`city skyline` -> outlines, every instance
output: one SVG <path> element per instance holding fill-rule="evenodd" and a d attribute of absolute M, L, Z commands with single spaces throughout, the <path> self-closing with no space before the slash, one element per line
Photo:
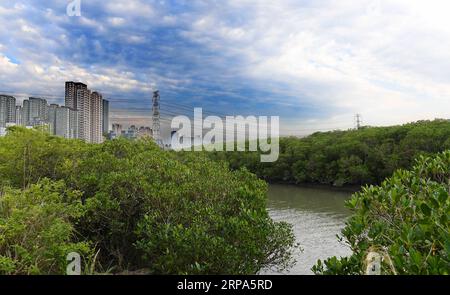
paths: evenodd
<path fill-rule="evenodd" d="M 182 113 L 188 108 L 202 107 L 212 113 L 232 115 L 279 115 L 281 122 L 281 135 L 299 135 L 332 129 L 347 129 L 355 126 L 354 114 L 362 114 L 363 125 L 391 125 L 426 119 L 450 117 L 450 27 L 445 12 L 450 4 L 443 0 L 422 1 L 388 0 L 334 1 L 303 1 L 281 0 L 276 3 L 254 0 L 221 2 L 201 1 L 159 1 L 129 0 L 125 5 L 123 1 L 82 1 L 81 17 L 66 15 L 66 1 L 5 1 L 0 4 L 0 17 L 9 17 L 0 30 L 0 93 L 12 93 L 19 99 L 41 93 L 52 103 L 60 103 L 65 94 L 58 85 L 67 80 L 84 81 L 113 101 L 110 120 L 124 125 L 151 125 L 151 92 L 156 86 L 162 93 L 162 111 Z"/>
<path fill-rule="evenodd" d="M 29 128 L 34 127 L 42 126 L 46 128 L 50 134 L 70 139 L 81 139 L 89 143 L 102 143 L 109 134 L 110 129 L 109 122 L 109 101 L 103 98 L 102 94 L 96 91 L 91 91 L 85 83 L 79 82 L 65 81 L 65 90 L 64 105 L 52 103 L 49 104 L 46 98 L 40 97 L 30 97 L 19 102 L 14 96 L 0 93 L 0 136 L 6 135 L 6 128 L 15 125 Z"/>

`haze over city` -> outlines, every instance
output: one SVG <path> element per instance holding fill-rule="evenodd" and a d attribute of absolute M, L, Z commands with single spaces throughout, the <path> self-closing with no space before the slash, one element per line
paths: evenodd
<path fill-rule="evenodd" d="M 448 118 L 450 114 L 450 25 L 447 14 L 450 4 L 444 0 L 420 1 L 393 0 L 333 1 L 259 1 L 255 0 L 231 1 L 149 1 L 139 0 L 81 1 L 81 16 L 67 16 L 66 11 L 68 1 L 17 1 L 5 0 L 0 3 L 0 17 L 8 20 L 0 28 L 0 93 L 11 94 L 20 100 L 32 96 L 43 96 L 53 103 L 64 102 L 64 81 L 84 81 L 111 101 L 111 122 L 127 125 L 151 125 L 151 91 L 157 87 L 161 93 L 161 112 L 163 117 L 192 112 L 193 107 L 203 107 L 209 114 L 228 115 L 279 115 L 281 122 L 281 135 L 298 135 L 333 129 L 346 129 L 354 127 L 354 114 L 361 114 L 365 125 L 391 125 L 423 119 Z"/>

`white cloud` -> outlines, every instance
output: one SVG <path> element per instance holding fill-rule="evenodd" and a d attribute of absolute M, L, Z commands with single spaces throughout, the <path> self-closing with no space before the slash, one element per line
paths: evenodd
<path fill-rule="evenodd" d="M 115 15 L 123 15 L 129 17 L 137 16 L 144 17 L 151 17 L 155 15 L 155 11 L 152 6 L 145 1 L 137 0 L 129 0 L 125 1 L 121 0 L 108 0 L 106 4 L 106 10 Z"/>
<path fill-rule="evenodd" d="M 299 104 L 310 103 L 334 109 L 334 116 L 350 116 L 357 112 L 363 113 L 370 124 L 388 124 L 435 117 L 450 117 L 450 19 L 447 14 L 450 2 L 441 0 L 422 1 L 390 0 L 354 0 L 305 2 L 284 0 L 275 2 L 254 0 L 230 1 L 230 10 L 245 11 L 244 22 L 228 22 L 221 9 L 206 12 L 193 23 L 191 31 L 184 34 L 193 40 L 215 49 L 246 58 L 241 66 L 243 76 L 263 85 L 265 81 L 278 82 L 289 86 L 291 99 Z"/>
<path fill-rule="evenodd" d="M 5 75 L 9 73 L 17 71 L 16 70 L 18 65 L 14 63 L 8 58 L 0 53 L 0 67 L 1 71 L 0 72 L 0 76 L 1 74 Z M 1 50 L 1 46 L 0 48 Z"/>
<path fill-rule="evenodd" d="M 105 89 L 122 93 L 135 90 L 150 90 L 147 81 L 155 81 L 177 90 L 196 87 L 193 73 L 209 73 L 204 82 L 214 79 L 224 85 L 224 89 L 215 90 L 217 96 L 237 97 L 243 94 L 226 87 L 238 81 L 271 94 L 267 97 L 249 98 L 263 102 L 298 106 L 307 105 L 323 109 L 329 118 L 285 120 L 289 125 L 298 124 L 311 127 L 319 121 L 329 125 L 346 120 L 351 124 L 353 115 L 361 112 L 367 124 L 389 124 L 436 117 L 450 117 L 450 19 L 447 14 L 450 9 L 450 0 L 313 0 L 233 0 L 222 2 L 197 0 L 190 3 L 192 10 L 186 12 L 172 11 L 168 4 L 163 8 L 153 1 L 135 0 L 89 1 L 92 14 L 86 13 L 80 18 L 70 18 L 56 6 L 52 9 L 20 4 L 0 4 L 0 18 L 5 20 L 0 27 L 0 82 L 10 88 L 38 92 L 61 92 L 63 81 L 76 79 L 85 81 L 100 90 Z M 121 59 L 120 54 L 111 54 L 110 44 L 118 40 L 129 46 L 129 52 L 150 40 L 161 46 L 168 58 L 183 54 L 190 58 L 201 60 L 204 67 L 215 63 L 224 72 L 215 74 L 211 71 L 196 68 L 186 72 L 166 71 L 171 75 L 165 76 L 153 69 L 134 69 Z M 174 35 L 181 38 L 173 42 L 184 43 L 184 37 L 203 46 L 202 52 L 210 51 L 211 55 L 201 56 L 199 52 L 177 51 L 177 47 L 169 43 L 170 36 L 153 34 L 151 28 L 160 26 L 174 29 Z M 118 63 L 107 63 L 102 68 L 70 62 L 88 57 L 90 53 Z M 71 34 L 67 29 L 72 27 L 79 28 L 80 23 L 85 32 L 94 32 L 96 40 L 90 40 L 89 34 Z M 44 14 L 45 23 L 38 25 L 35 18 L 36 12 Z M 15 58 L 21 61 L 16 65 Z"/>
<path fill-rule="evenodd" d="M 120 17 L 110 17 L 112 18 L 108 18 L 108 21 L 114 26 L 121 26 L 125 24 L 126 22 L 126 20 L 124 18 Z"/>

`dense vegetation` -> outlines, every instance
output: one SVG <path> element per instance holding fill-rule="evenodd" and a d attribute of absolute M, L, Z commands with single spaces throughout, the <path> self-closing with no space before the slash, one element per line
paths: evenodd
<path fill-rule="evenodd" d="M 0 274 L 65 274 L 66 255 L 74 250 L 83 257 L 83 273 L 138 271 L 151 274 L 253 274 L 267 267 L 286 268 L 292 261 L 294 238 L 290 224 L 272 222 L 266 210 L 266 184 L 247 171 L 242 169 L 231 172 L 225 165 L 213 162 L 201 154 L 180 154 L 162 151 L 149 140 L 128 141 L 120 139 L 96 145 L 50 136 L 42 132 L 13 127 L 6 137 L 0 138 Z"/>
<path fill-rule="evenodd" d="M 399 168 L 411 168 L 414 159 L 421 155 L 430 155 L 450 149 L 450 120 L 436 120 L 434 121 L 422 121 L 401 126 L 385 127 L 365 127 L 359 130 L 337 131 L 322 133 L 317 133 L 304 138 L 280 138 L 280 155 L 278 161 L 271 163 L 261 163 L 259 154 L 255 152 L 221 152 L 211 153 L 211 158 L 228 161 L 233 169 L 246 167 L 257 176 L 270 182 L 309 183 L 331 184 L 338 186 L 347 185 L 378 184 L 391 175 Z"/>
<path fill-rule="evenodd" d="M 347 223 L 345 228 L 342 232 L 342 239 L 353 249 L 353 255 L 347 258 L 332 257 L 323 262 L 319 261 L 313 270 L 317 274 L 364 274 L 366 266 L 364 262 L 367 254 L 373 251 L 380 253 L 384 257 L 381 270 L 385 274 L 450 274 L 450 150 L 433 157 L 420 157 L 411 171 L 399 170 L 390 178 L 386 180 L 379 187 L 367 186 L 361 192 L 354 195 L 346 204 L 354 213 Z"/>

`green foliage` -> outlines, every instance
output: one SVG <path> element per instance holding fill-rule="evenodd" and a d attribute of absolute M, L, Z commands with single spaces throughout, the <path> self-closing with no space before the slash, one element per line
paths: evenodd
<path fill-rule="evenodd" d="M 385 181 L 379 187 L 371 186 L 365 187 L 361 192 L 354 195 L 346 204 L 354 213 L 347 223 L 345 228 L 342 232 L 343 238 L 349 245 L 353 251 L 353 255 L 348 258 L 340 258 L 332 257 L 323 262 L 319 261 L 313 270 L 317 274 L 361 274 L 365 272 L 364 260 L 369 251 L 374 250 L 387 255 L 383 263 L 383 273 L 390 274 L 450 274 L 450 200 L 449 196 L 450 188 L 450 150 L 433 157 L 420 156 L 417 160 L 416 164 L 411 171 L 399 170 L 390 178 Z"/>
<path fill-rule="evenodd" d="M 52 179 L 64 179 L 66 175 L 63 172 L 70 172 L 75 164 L 77 163 L 77 159 L 83 157 L 83 154 L 87 148 L 85 143 L 81 141 L 69 140 L 60 137 L 50 136 L 46 133 L 35 130 L 31 130 L 18 127 L 11 127 L 8 135 L 0 138 L 0 188 L 8 185 L 18 188 L 25 188 L 30 184 L 36 183 L 38 180 L 46 177 Z"/>
<path fill-rule="evenodd" d="M 231 168 L 236 169 L 246 167 L 261 178 L 271 182 L 306 183 L 318 183 L 338 186 L 347 185 L 378 184 L 391 175 L 399 168 L 408 169 L 413 165 L 414 159 L 420 155 L 431 155 L 450 148 L 450 120 L 435 120 L 433 121 L 422 121 L 401 126 L 385 127 L 366 127 L 359 130 L 337 131 L 322 133 L 317 133 L 304 138 L 280 138 L 280 156 L 277 162 L 271 163 L 260 163 L 260 158 L 258 152 L 223 152 L 209 153 L 212 158 L 218 160 L 223 160 L 229 163 Z"/>
<path fill-rule="evenodd" d="M 72 242 L 74 235 L 74 223 L 82 216 L 84 212 L 81 202 L 80 193 L 68 190 L 62 182 L 55 182 L 45 179 L 24 190 L 7 189 L 0 197 L 0 274 L 53 274 L 64 273 L 66 269 L 66 256 L 71 252 L 77 252 L 88 260 L 92 255 L 92 250 L 88 242 Z"/>
<path fill-rule="evenodd" d="M 64 249 L 72 249 L 75 245 L 86 246 L 81 251 L 88 261 L 92 260 L 90 246 L 95 244 L 98 264 L 117 272 L 143 270 L 148 273 L 162 274 L 253 274 L 264 268 L 272 267 L 284 269 L 291 264 L 294 239 L 291 227 L 284 223 L 276 223 L 271 220 L 266 209 L 266 184 L 244 169 L 232 172 L 225 165 L 212 161 L 200 153 L 178 153 L 161 151 L 151 140 L 130 141 L 122 139 L 113 140 L 100 145 L 90 145 L 77 141 L 53 137 L 41 132 L 19 128 L 12 128 L 6 137 L 0 138 L 0 189 L 6 199 L 15 199 L 17 195 L 27 195 L 30 190 L 43 197 L 49 190 L 46 186 L 56 186 L 59 190 L 50 196 L 51 200 L 58 201 L 35 216 L 35 223 L 42 223 L 42 231 L 59 232 L 60 240 L 38 240 L 42 235 L 30 236 L 26 243 L 19 239 L 4 240 L 4 248 L 0 247 L 0 268 L 6 273 L 33 273 L 34 262 L 22 259 L 20 269 L 14 255 L 8 254 L 15 245 L 33 251 L 34 244 L 43 249 L 34 256 L 43 255 L 51 265 L 38 268 L 40 273 L 62 273 L 61 265 Z M 26 210 L 31 214 L 40 208 L 38 202 L 25 205 Z M 26 222 L 18 221 L 8 227 L 16 226 L 22 222 L 23 235 L 31 228 Z M 50 179 L 56 183 L 47 182 L 44 186 L 39 179 Z M 0 218 L 11 218 L 2 212 Z M 68 188 L 63 190 L 61 180 Z M 55 228 L 49 225 L 50 220 L 55 224 Z M 9 187 L 15 188 L 13 196 Z M 95 271 L 103 271 L 97 265 Z"/>

